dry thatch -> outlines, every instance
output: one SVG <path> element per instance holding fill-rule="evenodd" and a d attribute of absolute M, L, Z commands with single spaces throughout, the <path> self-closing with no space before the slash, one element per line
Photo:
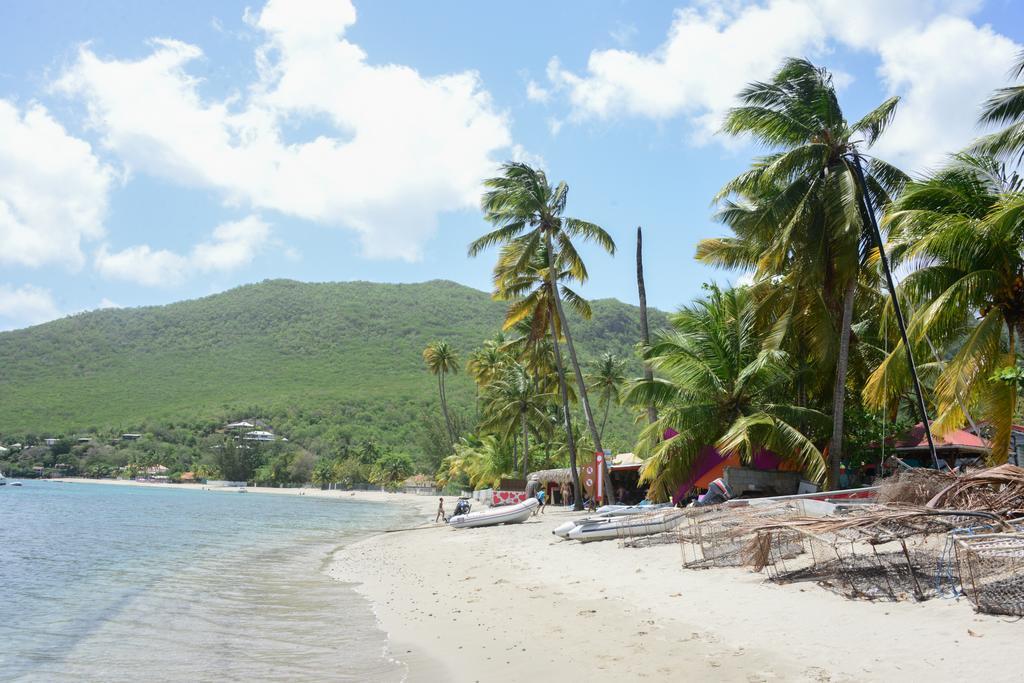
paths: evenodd
<path fill-rule="evenodd" d="M 961 476 L 937 493 L 928 501 L 927 506 L 931 508 L 959 509 L 964 510 L 984 510 L 1004 517 L 1017 516 L 1024 512 L 1024 468 L 1007 464 L 973 471 Z"/>
<path fill-rule="evenodd" d="M 561 468 L 536 471 L 529 474 L 528 481 L 535 481 L 545 485 L 549 483 L 564 484 L 572 484 L 571 469 L 567 467 Z M 582 478 L 582 473 L 579 471 Z"/>
<path fill-rule="evenodd" d="M 901 471 L 881 483 L 876 501 L 881 504 L 899 503 L 924 506 L 938 493 L 956 480 L 955 474 L 947 470 L 937 470 L 921 468 L 914 468 Z"/>

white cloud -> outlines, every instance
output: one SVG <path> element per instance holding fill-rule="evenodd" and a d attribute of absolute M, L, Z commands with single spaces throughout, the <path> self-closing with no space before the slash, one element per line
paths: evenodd
<path fill-rule="evenodd" d="M 225 223 L 217 226 L 213 232 L 211 240 L 197 245 L 193 248 L 191 262 L 196 268 L 202 271 L 233 270 L 251 262 L 258 250 L 266 243 L 270 233 L 270 226 L 257 216 L 249 216 L 239 221 Z"/>
<path fill-rule="evenodd" d="M 87 46 L 55 85 L 59 91 L 85 99 L 91 124 L 100 132 L 103 145 L 121 157 L 131 168 L 169 178 L 178 183 L 220 190 L 226 202 L 267 209 L 358 231 L 366 256 L 417 260 L 423 243 L 435 233 L 440 213 L 475 207 L 482 180 L 496 169 L 495 154 L 512 146 L 507 116 L 496 110 L 476 71 L 427 77 L 404 65 L 372 65 L 361 48 L 343 37 L 357 17 L 351 3 L 322 0 L 272 0 L 259 13 L 247 12 L 247 21 L 265 37 L 255 56 L 261 76 L 240 95 L 217 101 L 200 95 L 201 82 L 188 71 L 189 64 L 203 55 L 199 47 L 172 40 L 155 40 L 151 55 L 139 60 L 101 59 Z M 309 140 L 289 141 L 283 131 L 296 129 L 295 123 L 309 123 L 323 132 Z"/>
<path fill-rule="evenodd" d="M 977 26 L 967 18 L 981 4 L 974 0 L 765 0 L 756 4 L 700 3 L 698 7 L 677 11 L 664 43 L 650 54 L 615 49 L 591 51 L 583 74 L 565 68 L 556 56 L 550 60 L 547 75 L 552 88 L 565 94 L 570 108 L 569 121 L 639 117 L 661 120 L 684 117 L 693 125 L 696 141 L 704 141 L 719 128 L 724 112 L 735 103 L 735 95 L 748 82 L 768 77 L 786 56 L 805 56 L 824 61 L 838 45 L 874 54 L 878 60 L 878 71 L 889 91 L 903 97 L 892 131 L 883 138 L 878 151 L 911 168 L 933 162 L 943 154 L 964 146 L 977 132 L 975 120 L 980 102 L 995 88 L 1005 83 L 1005 74 L 1020 46 L 986 26 Z M 842 89 L 852 81 L 851 75 L 835 70 L 836 85 Z"/>
<path fill-rule="evenodd" d="M 114 309 L 123 308 L 123 306 L 113 301 L 108 298 L 103 297 L 97 307 L 98 310 L 107 309 Z"/>
<path fill-rule="evenodd" d="M 78 269 L 83 263 L 82 242 L 101 238 L 104 233 L 103 222 L 107 207 L 107 195 L 113 180 L 113 172 L 95 157 L 89 144 L 70 135 L 41 105 L 31 104 L 22 115 L 16 106 L 0 98 L 0 243 L 0 263 L 36 267 L 55 263 Z"/>
<path fill-rule="evenodd" d="M 45 322 L 60 317 L 60 312 L 49 290 L 30 285 L 24 285 L 18 288 L 5 284 L 0 284 L 0 329 L 8 329 Z"/>
<path fill-rule="evenodd" d="M 172 286 L 180 283 L 191 273 L 223 272 L 237 269 L 251 262 L 260 249 L 267 244 L 270 234 L 270 226 L 257 216 L 249 216 L 238 221 L 224 223 L 216 227 L 208 240 L 196 244 L 187 256 L 167 250 L 155 250 L 147 245 L 136 245 L 111 254 L 105 244 L 95 254 L 95 267 L 106 278 L 128 281 L 147 286 Z"/>
<path fill-rule="evenodd" d="M 908 168 L 923 171 L 940 164 L 949 154 L 962 148 L 978 134 L 977 121 L 980 105 L 994 89 L 1006 83 L 1007 70 L 1020 50 L 1020 46 L 986 26 L 979 27 L 962 18 L 940 17 L 922 30 L 894 36 L 880 45 L 882 63 L 879 72 L 891 92 L 903 96 L 898 114 L 874 151 L 884 158 L 901 162 Z"/>
<path fill-rule="evenodd" d="M 550 99 L 550 91 L 542 87 L 535 81 L 531 79 L 528 82 L 526 88 L 526 94 L 528 99 L 535 102 L 545 103 Z"/>
<path fill-rule="evenodd" d="M 615 28 L 609 31 L 609 35 L 615 42 L 621 46 L 627 45 L 638 32 L 637 27 L 631 23 L 627 24 L 619 23 Z"/>
<path fill-rule="evenodd" d="M 187 259 L 169 250 L 153 250 L 147 245 L 133 246 L 111 254 L 104 244 L 98 251 L 95 257 L 96 269 L 106 278 L 128 281 L 147 286 L 168 286 L 181 283 L 184 279 L 187 266 Z"/>
<path fill-rule="evenodd" d="M 645 54 L 619 49 L 592 51 L 588 59 L 586 75 L 580 76 L 564 68 L 556 57 L 549 62 L 548 74 L 553 86 L 567 91 L 575 121 L 593 118 L 604 119 L 620 116 L 639 116 L 662 120 L 681 115 L 689 116 L 705 135 L 717 129 L 721 114 L 733 103 L 736 92 L 750 80 L 767 76 L 783 58 L 795 53 L 820 52 L 824 47 L 821 19 L 812 6 L 792 0 L 776 0 L 766 5 L 746 6 L 732 13 L 718 6 L 677 10 L 665 42 L 651 54 Z"/>

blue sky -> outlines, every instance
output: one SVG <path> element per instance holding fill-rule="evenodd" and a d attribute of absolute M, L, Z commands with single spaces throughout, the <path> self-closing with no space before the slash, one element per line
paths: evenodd
<path fill-rule="evenodd" d="M 583 290 L 587 296 L 635 301 L 633 242 L 636 225 L 645 227 L 647 286 L 651 304 L 672 310 L 698 294 L 701 281 L 735 279 L 737 274 L 711 271 L 692 260 L 695 243 L 719 232 L 709 200 L 720 186 L 747 165 L 757 150 L 715 134 L 722 114 L 744 82 L 767 77 L 785 56 L 806 56 L 834 70 L 848 117 L 855 118 L 892 93 L 903 97 L 899 115 L 876 152 L 911 172 L 922 172 L 972 139 L 978 105 L 989 91 L 1007 82 L 1007 72 L 1024 42 L 1024 5 L 1007 0 L 863 0 L 764 0 L 760 2 L 538 2 L 494 3 L 307 0 L 248 5 L 244 2 L 137 3 L 18 0 L 0 6 L 0 329 L 14 328 L 97 307 L 161 304 L 268 278 L 410 282 L 444 278 L 487 290 L 493 255 L 466 259 L 466 243 L 486 229 L 475 206 L 480 181 L 505 159 L 530 160 L 571 185 L 569 213 L 604 225 L 620 244 L 617 258 L 587 250 L 592 279 Z"/>

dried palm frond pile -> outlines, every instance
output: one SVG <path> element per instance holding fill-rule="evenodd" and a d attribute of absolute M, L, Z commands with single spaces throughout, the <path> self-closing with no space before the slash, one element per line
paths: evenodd
<path fill-rule="evenodd" d="M 813 581 L 846 597 L 875 600 L 924 600 L 937 595 L 966 595 L 979 610 L 1024 615 L 1024 525 L 1013 519 L 1024 515 L 1024 468 L 1006 465 L 963 473 L 910 469 L 883 483 L 877 504 L 851 506 L 823 517 L 819 508 L 813 515 L 798 501 L 735 508 L 719 507 L 688 511 L 688 521 L 675 532 L 683 551 L 684 567 L 696 568 L 746 565 L 759 572 L 764 570 L 773 582 Z"/>
<path fill-rule="evenodd" d="M 914 468 L 901 471 L 883 481 L 880 486 L 876 502 L 882 504 L 894 503 L 898 504 L 925 505 L 937 494 L 955 481 L 957 476 L 947 470 L 939 470 L 920 468 Z"/>
<path fill-rule="evenodd" d="M 995 467 L 971 471 L 966 474 L 958 476 L 944 488 L 935 494 L 927 503 L 929 508 L 968 510 L 981 510 L 997 514 L 1005 518 L 1020 516 L 1024 511 L 1024 468 L 1006 464 Z"/>

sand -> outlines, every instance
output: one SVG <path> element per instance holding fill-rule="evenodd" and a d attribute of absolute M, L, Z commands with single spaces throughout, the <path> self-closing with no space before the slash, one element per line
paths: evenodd
<path fill-rule="evenodd" d="M 976 614 L 967 601 L 935 599 L 922 603 L 873 603 L 848 600 L 809 583 L 782 586 L 766 583 L 763 576 L 744 569 L 686 570 L 677 545 L 622 549 L 615 540 L 585 544 L 560 540 L 549 531 L 577 514 L 553 508 L 521 525 L 459 530 L 432 524 L 438 499 L 402 494 L 294 489 L 250 488 L 255 493 L 349 498 L 407 505 L 426 528 L 374 536 L 337 550 L 329 571 L 335 578 L 350 583 L 371 601 L 382 629 L 388 633 L 390 654 L 408 666 L 408 681 L 521 680 L 534 677 L 557 681 L 690 680 L 737 681 L 939 681 L 950 680 L 1017 681 L 1024 676 L 1017 655 L 1024 624 L 1010 618 Z M 455 499 L 447 498 L 445 507 L 450 513 Z M 203 488 L 199 485 L 168 485 L 176 487 Z"/>
<path fill-rule="evenodd" d="M 409 663 L 410 681 L 439 680 L 438 665 L 449 681 L 522 680 L 532 676 L 554 681 L 691 680 L 738 681 L 935 681 L 968 678 L 985 682 L 1019 680 L 1023 674 L 1016 655 L 1024 625 L 1008 618 L 976 614 L 968 602 L 937 599 L 922 603 L 874 603 L 851 601 L 811 584 L 773 585 L 746 569 L 685 570 L 677 545 L 622 549 L 615 540 L 585 544 L 559 540 L 550 530 L 575 514 L 550 510 L 522 525 L 461 530 L 441 526 L 374 537 L 337 551 L 331 574 L 352 584 L 372 601 L 382 628 L 390 635 L 392 656 Z M 417 501 L 424 523 L 432 522 L 435 499 Z M 432 661 L 433 667 L 417 668 L 416 661 Z"/>

